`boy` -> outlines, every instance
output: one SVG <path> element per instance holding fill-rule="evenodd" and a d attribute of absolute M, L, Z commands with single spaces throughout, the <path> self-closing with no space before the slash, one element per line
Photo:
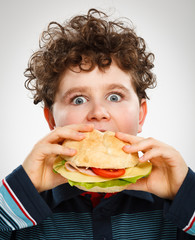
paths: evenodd
<path fill-rule="evenodd" d="M 141 132 L 147 112 L 147 98 L 146 89 L 156 86 L 155 77 L 151 71 L 153 67 L 153 53 L 147 53 L 144 40 L 138 37 L 130 26 L 125 26 L 119 22 L 109 22 L 105 14 L 94 9 L 90 9 L 87 15 L 77 16 L 63 25 L 56 23 L 51 23 L 43 34 L 40 49 L 32 55 L 25 74 L 27 78 L 26 87 L 34 93 L 34 103 L 44 102 L 44 115 L 52 132 L 36 144 L 21 166 L 3 180 L 1 187 L 1 208 L 0 235 L 1 239 L 124 239 L 195 239 L 194 209 L 195 197 L 195 174 L 187 166 L 181 155 L 173 148 L 152 138 L 145 139 L 135 135 Z M 61 142 L 65 139 L 71 139 L 80 141 L 85 138 L 85 132 L 91 131 L 95 128 L 101 131 L 109 130 L 116 132 L 116 137 L 129 143 L 123 150 L 128 153 L 141 151 L 145 154 L 139 158 L 141 162 L 150 160 L 154 166 L 149 178 L 144 178 L 129 186 L 125 191 L 114 194 L 94 194 L 82 191 L 67 184 L 67 180 L 51 170 L 56 155 L 72 156 L 76 154 L 75 150 L 62 147 Z"/>

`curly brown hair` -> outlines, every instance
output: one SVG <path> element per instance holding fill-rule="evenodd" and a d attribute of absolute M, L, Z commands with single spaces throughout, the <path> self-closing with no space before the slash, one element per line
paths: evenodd
<path fill-rule="evenodd" d="M 124 71 L 129 72 L 133 79 L 133 84 L 139 99 L 148 98 L 146 91 L 147 88 L 152 88 L 156 86 L 156 79 L 151 70 L 153 68 L 154 54 L 146 51 L 146 45 L 144 39 L 137 36 L 130 20 L 125 26 L 124 21 L 109 21 L 108 16 L 104 13 L 95 9 L 90 9 L 86 15 L 76 16 L 61 25 L 56 22 L 49 23 L 47 30 L 43 32 L 39 44 L 39 50 L 34 53 L 29 60 L 28 67 L 23 74 L 28 78 L 25 82 L 25 87 L 33 93 L 34 101 L 35 104 L 43 101 L 44 105 L 51 109 L 54 102 L 55 95 L 59 85 L 59 80 L 62 73 L 68 68 L 79 66 L 80 70 L 87 71 L 92 71 L 96 65 L 103 71 L 105 68 L 109 67 L 113 60 L 117 63 L 118 67 Z"/>

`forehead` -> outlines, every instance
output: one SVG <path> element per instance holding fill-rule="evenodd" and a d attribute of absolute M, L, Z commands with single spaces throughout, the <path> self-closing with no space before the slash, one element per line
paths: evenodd
<path fill-rule="evenodd" d="M 132 79 L 131 74 L 123 71 L 114 63 L 112 63 L 109 68 L 105 69 L 106 70 L 101 70 L 96 66 L 93 70 L 88 72 L 84 71 L 78 71 L 78 68 L 73 68 L 72 70 L 68 69 L 63 73 L 60 79 L 60 82 L 58 92 L 62 91 L 67 90 L 74 87 L 79 89 L 79 87 L 84 88 L 82 87 L 96 88 L 100 88 L 98 87 L 105 88 L 106 86 L 113 85 L 122 85 L 127 88 L 133 88 Z"/>

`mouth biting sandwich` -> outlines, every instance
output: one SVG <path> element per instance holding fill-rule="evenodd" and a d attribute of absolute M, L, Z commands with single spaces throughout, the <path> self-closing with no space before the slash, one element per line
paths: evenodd
<path fill-rule="evenodd" d="M 119 192 L 125 189 L 129 184 L 134 183 L 139 179 L 143 177 L 147 177 L 150 173 L 152 169 L 152 164 L 149 162 L 143 163 L 139 163 L 138 153 L 129 154 L 124 152 L 121 148 L 128 143 L 126 143 L 115 137 L 115 133 L 110 131 L 102 132 L 95 129 L 94 131 L 85 133 L 86 137 L 82 141 L 65 140 L 62 145 L 69 148 L 73 148 L 77 150 L 77 154 L 71 157 L 58 156 L 55 161 L 53 167 L 54 171 L 66 178 L 71 186 L 75 186 L 85 191 L 110 193 L 115 192 Z"/>

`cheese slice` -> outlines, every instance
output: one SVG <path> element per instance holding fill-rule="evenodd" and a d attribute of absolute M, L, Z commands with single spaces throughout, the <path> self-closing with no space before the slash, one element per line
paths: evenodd
<path fill-rule="evenodd" d="M 69 180 L 77 182 L 102 182 L 111 180 L 116 178 L 105 178 L 97 176 L 90 176 L 83 174 L 79 172 L 73 172 L 66 170 L 65 166 L 61 164 L 60 163 L 64 160 L 60 157 L 58 157 L 54 164 L 54 170 Z M 151 172 L 152 168 L 152 164 L 150 162 L 147 162 L 143 163 L 138 163 L 137 166 L 128 168 L 126 168 L 126 171 L 124 175 L 120 177 L 120 179 L 127 178 L 132 178 L 138 176 L 145 176 L 149 174 Z"/>

